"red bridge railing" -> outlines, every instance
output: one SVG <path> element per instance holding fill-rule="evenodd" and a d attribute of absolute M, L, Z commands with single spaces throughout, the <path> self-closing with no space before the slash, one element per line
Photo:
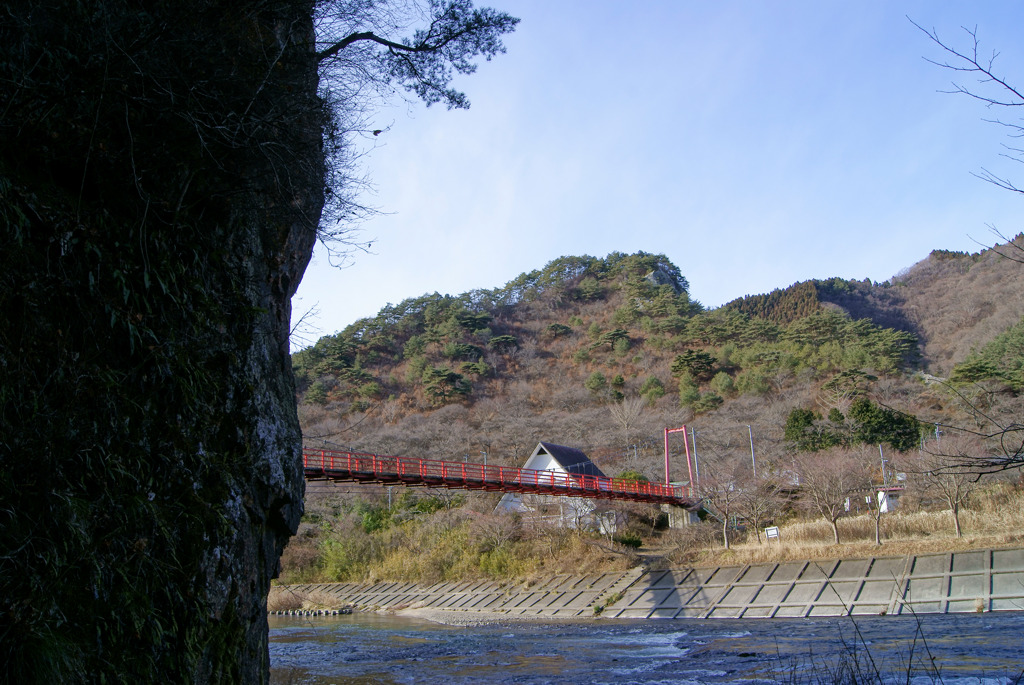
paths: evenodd
<path fill-rule="evenodd" d="M 339 451 L 303 449 L 304 471 L 306 478 L 312 480 L 352 481 L 496 491 L 664 503 L 686 506 L 694 504 L 687 487 L 574 474 L 467 463 Z"/>

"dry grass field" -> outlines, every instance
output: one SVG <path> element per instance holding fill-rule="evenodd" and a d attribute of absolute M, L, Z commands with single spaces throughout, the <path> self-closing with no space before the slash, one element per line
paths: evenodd
<path fill-rule="evenodd" d="M 1007 481 L 988 485 L 974 494 L 960 514 L 963 536 L 955 537 L 952 515 L 948 510 L 924 510 L 913 505 L 884 514 L 881 519 L 882 545 L 876 545 L 874 539 L 874 520 L 867 514 L 842 518 L 838 522 L 841 544 L 834 545 L 831 527 L 823 520 L 794 519 L 780 524 L 780 540 L 758 542 L 752 534 L 740 535 L 727 551 L 722 545 L 718 525 L 699 532 L 670 531 L 659 550 L 647 550 L 653 556 L 662 555 L 664 564 L 708 566 L 731 565 L 786 561 L 912 555 L 979 549 L 994 549 L 1024 546 L 1024 491 Z"/>
<path fill-rule="evenodd" d="M 309 526 L 292 540 L 282 559 L 281 583 L 406 581 L 430 584 L 442 581 L 484 579 L 529 583 L 562 574 L 620 572 L 640 564 L 653 568 L 727 566 L 770 562 L 913 555 L 977 549 L 1024 547 L 1024 487 L 1006 480 L 989 482 L 973 493 L 960 514 L 963 536 L 956 538 L 951 514 L 934 501 L 925 506 L 907 496 L 898 508 L 881 516 L 881 546 L 874 542 L 874 521 L 867 513 L 839 518 L 840 545 L 834 544 L 830 524 L 792 510 L 777 522 L 781 539 L 766 542 L 763 533 L 759 542 L 750 530 L 733 530 L 730 550 L 722 545 L 720 524 L 713 520 L 680 529 L 657 530 L 636 528 L 644 543 L 639 551 L 592 533 L 583 533 L 501 515 L 465 506 L 421 516 L 369 533 L 351 516 L 331 517 L 325 527 Z M 320 608 L 316 597 L 274 594 L 270 601 L 284 609 Z"/>

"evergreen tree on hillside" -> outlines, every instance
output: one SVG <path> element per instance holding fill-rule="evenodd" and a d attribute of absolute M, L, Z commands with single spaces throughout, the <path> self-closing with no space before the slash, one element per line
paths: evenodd
<path fill-rule="evenodd" d="M 847 416 L 855 425 L 855 438 L 864 443 L 874 445 L 887 444 L 892 450 L 903 452 L 919 447 L 921 431 L 919 421 L 915 417 L 880 406 L 863 397 L 854 401 Z"/>
<path fill-rule="evenodd" d="M 997 336 L 981 350 L 972 354 L 965 360 L 955 367 L 951 376 L 951 382 L 957 385 L 987 381 L 997 381 L 1013 391 L 1018 392 L 1024 389 L 1024 318 Z"/>
<path fill-rule="evenodd" d="M 847 446 L 857 444 L 886 445 L 892 450 L 903 452 L 916 448 L 920 440 L 920 424 L 915 417 L 877 405 L 865 397 L 860 397 L 852 403 L 847 417 L 833 407 L 825 421 L 814 411 L 803 408 L 794 408 L 788 416 L 784 431 L 784 438 L 794 450 L 802 452 L 814 452 L 842 445 Z"/>
<path fill-rule="evenodd" d="M 747 296 L 729 303 L 724 307 L 755 317 L 767 320 L 782 325 L 786 325 L 812 314 L 818 310 L 821 303 L 814 283 L 809 281 L 796 284 L 785 289 L 777 289 L 767 294 Z"/>

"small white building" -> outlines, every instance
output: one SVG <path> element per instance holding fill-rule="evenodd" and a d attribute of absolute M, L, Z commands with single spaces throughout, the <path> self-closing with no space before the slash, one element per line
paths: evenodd
<path fill-rule="evenodd" d="M 510 492 L 504 494 L 494 511 L 518 512 L 545 520 L 557 525 L 567 527 L 596 529 L 605 534 L 613 534 L 624 521 L 623 515 L 609 508 L 599 507 L 594 500 L 587 498 Z M 582 450 L 540 441 L 532 454 L 521 468 L 539 471 L 549 471 L 555 473 L 607 477 L 589 458 Z"/>
<path fill-rule="evenodd" d="M 903 486 L 886 486 L 877 488 L 878 509 L 880 513 L 886 513 L 899 506 L 899 500 L 904 490 Z"/>

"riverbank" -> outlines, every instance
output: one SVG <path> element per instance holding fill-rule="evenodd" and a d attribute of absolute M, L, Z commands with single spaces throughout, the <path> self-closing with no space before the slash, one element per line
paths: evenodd
<path fill-rule="evenodd" d="M 333 582 L 371 583 L 387 579 L 401 579 L 428 585 L 444 580 L 486 578 L 523 581 L 579 572 L 623 572 L 638 565 L 653 569 L 733 566 L 777 562 L 908 555 L 1024 547 L 1024 488 L 1009 482 L 997 482 L 978 490 L 960 514 L 963 537 L 957 537 L 950 512 L 925 510 L 907 494 L 899 509 L 884 515 L 880 523 L 882 547 L 875 543 L 875 522 L 868 514 L 844 516 L 837 523 L 842 544 L 835 544 L 830 523 L 788 514 L 777 519 L 780 537 L 769 544 L 751 528 L 730 531 L 730 548 L 724 548 L 720 524 L 711 521 L 678 529 L 658 529 L 655 519 L 634 518 L 630 545 L 564 528 L 556 528 L 493 512 L 494 503 L 455 494 L 405 490 L 389 507 L 386 499 L 375 504 L 320 496 L 307 501 L 306 519 L 282 555 L 281 583 L 290 584 Z"/>
<path fill-rule="evenodd" d="M 537 620 L 577 620 L 601 618 L 755 618 L 984 612 L 1024 610 L 1024 549 L 998 549 L 930 554 L 812 561 L 797 561 L 702 568 L 648 570 L 638 567 L 622 573 L 553 576 L 545 580 L 516 583 L 489 581 L 448 582 L 425 586 L 412 583 L 345 583 L 277 586 L 272 593 L 268 608 L 298 602 L 302 608 L 337 608 L 349 606 L 362 611 L 390 612 L 455 625 Z"/>
<path fill-rule="evenodd" d="M 641 549 L 640 555 L 648 566 L 665 569 L 678 566 L 711 567 L 804 561 L 826 561 L 838 558 L 866 558 L 878 556 L 918 556 L 971 551 L 1000 550 L 1024 548 L 1024 528 L 1008 525 L 992 531 L 975 531 L 958 539 L 944 530 L 924 534 L 925 523 L 933 519 L 932 514 L 902 514 L 887 522 L 889 532 L 882 547 L 873 541 L 873 522 L 864 517 L 853 517 L 839 520 L 843 543 L 836 545 L 826 538 L 830 535 L 827 522 L 819 521 L 793 523 L 782 529 L 782 543 L 774 542 L 742 541 L 726 549 L 719 545 L 691 550 L 684 555 L 672 555 L 671 550 Z M 898 535 L 898 526 L 913 529 L 913 534 Z M 671 563 L 682 558 L 685 564 Z"/>

